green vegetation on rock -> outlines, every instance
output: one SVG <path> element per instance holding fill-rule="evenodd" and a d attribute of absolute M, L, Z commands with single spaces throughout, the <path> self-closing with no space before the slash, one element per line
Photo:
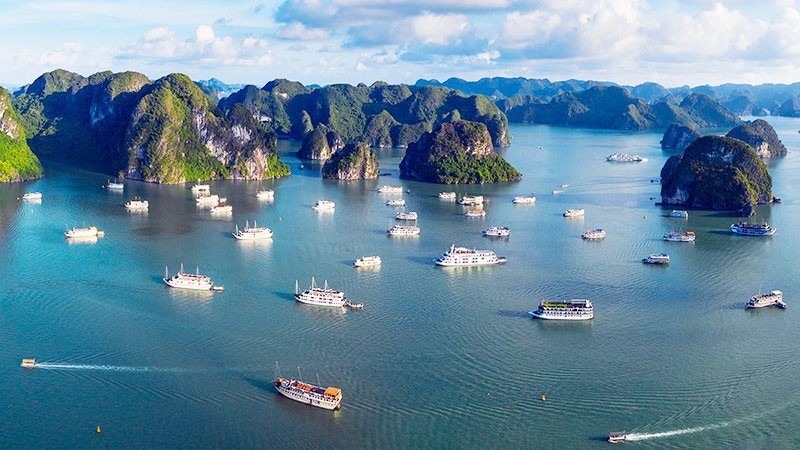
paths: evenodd
<path fill-rule="evenodd" d="M 18 116 L 12 107 L 8 92 L 0 86 L 0 182 L 7 182 L 20 181 L 42 177 L 42 167 L 38 159 L 32 152 L 27 144 L 25 130 L 19 122 Z"/>
<path fill-rule="evenodd" d="M 772 180 L 764 163 L 750 146 L 744 142 L 734 138 L 715 136 L 707 136 L 696 139 L 683 154 L 670 157 L 662 169 L 661 174 L 662 184 L 661 189 L 662 203 L 674 205 L 684 205 L 698 208 L 724 210 L 737 210 L 760 203 L 769 203 L 772 199 Z"/>
<path fill-rule="evenodd" d="M 742 125 L 731 130 L 726 136 L 744 141 L 754 149 L 758 155 L 765 158 L 786 156 L 787 150 L 774 129 L 768 122 L 762 119 L 758 119 Z"/>
<path fill-rule="evenodd" d="M 441 122 L 432 132 L 424 133 L 417 143 L 410 144 L 400 165 L 401 176 L 422 181 L 446 184 L 490 183 L 521 180 L 521 174 L 493 150 L 491 137 L 486 126 L 482 123 L 466 121 Z"/>
<path fill-rule="evenodd" d="M 371 179 L 377 178 L 379 170 L 379 166 L 374 152 L 367 143 L 360 142 L 346 145 L 342 150 L 335 153 L 324 165 L 322 169 L 322 177 L 328 179 L 348 180 Z"/>

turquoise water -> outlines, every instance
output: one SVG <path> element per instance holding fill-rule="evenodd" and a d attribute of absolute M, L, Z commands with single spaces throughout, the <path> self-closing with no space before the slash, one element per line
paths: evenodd
<path fill-rule="evenodd" d="M 778 226 L 778 234 L 768 239 L 734 237 L 725 230 L 738 218 L 723 212 L 690 211 L 689 220 L 666 218 L 667 210 L 654 206 L 660 187 L 654 180 L 669 154 L 659 150 L 660 133 L 628 133 L 533 126 L 513 126 L 514 144 L 502 154 L 525 175 L 521 183 L 448 188 L 396 179 L 402 150 L 379 150 L 381 171 L 393 174 L 373 181 L 341 183 L 320 180 L 317 164 L 300 171 L 294 143 L 280 143 L 294 176 L 274 182 L 212 182 L 212 191 L 228 197 L 235 210 L 229 218 L 214 218 L 194 205 L 188 186 L 159 186 L 127 181 L 124 195 L 102 190 L 106 176 L 48 163 L 46 178 L 29 184 L 0 186 L 0 400 L 4 413 L 0 447 L 115 448 L 604 448 L 607 432 L 626 429 L 639 439 L 632 447 L 717 448 L 791 448 L 800 446 L 800 434 L 794 425 L 800 417 L 799 284 L 792 261 L 800 249 L 799 120 L 770 118 L 791 153 L 770 167 L 782 205 L 758 208 L 759 218 Z M 278 360 L 283 376 L 301 370 L 305 380 L 343 388 L 344 406 L 338 413 L 314 409 L 278 396 L 270 384 Z M 410 191 L 407 209 L 419 211 L 422 234 L 416 238 L 392 239 L 385 235 L 395 212 L 375 190 L 380 184 L 400 184 Z M 292 298 L 296 278 L 304 288 L 313 276 L 367 305 L 363 311 L 334 311 L 296 304 Z M 588 324 L 533 321 L 526 314 L 543 298 L 591 298 L 597 318 Z M 509 260 L 504 266 L 454 270 L 434 267 L 433 260 L 452 244 L 492 249 Z M 185 293 L 167 288 L 160 282 L 167 264 L 173 273 L 180 263 L 202 271 L 227 288 L 220 294 Z M 440 189 L 489 197 L 486 219 L 466 219 L 463 207 L 435 198 Z M 744 303 L 754 292 L 783 289 L 790 308 L 786 310 L 744 311 Z M 273 242 L 238 242 L 229 233 L 249 220 L 275 230 Z M 66 226 L 96 225 L 107 234 L 96 242 L 71 245 L 61 235 Z M 637 153 L 650 159 L 641 164 L 609 164 L 604 156 L 617 151 Z M 695 230 L 696 244 L 664 243 L 659 238 L 665 231 Z M 121 204 L 136 194 L 150 201 L 149 214 L 129 214 Z M 373 253 L 383 258 L 380 270 L 354 270 L 352 260 Z M 669 252 L 670 267 L 643 267 L 639 259 L 653 252 Z M 479 232 L 492 224 L 511 227 L 510 239 L 488 239 Z M 321 197 L 337 202 L 334 214 L 316 214 L 310 206 Z M 595 226 L 608 230 L 602 242 L 583 242 L 579 234 Z M 42 204 L 22 204 L 16 198 L 33 189 L 44 193 Z M 17 367 L 24 356 L 55 365 L 31 371 Z M 259 203 L 254 194 L 262 186 L 276 189 L 274 203 Z M 536 192 L 536 206 L 511 204 L 513 196 Z M 565 219 L 560 215 L 567 208 L 586 208 L 585 218 Z M 550 194 L 563 183 L 570 184 L 561 195 Z"/>

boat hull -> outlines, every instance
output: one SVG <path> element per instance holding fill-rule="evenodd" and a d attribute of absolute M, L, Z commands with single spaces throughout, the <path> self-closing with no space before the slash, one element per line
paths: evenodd
<path fill-rule="evenodd" d="M 341 408 L 341 401 L 323 401 L 298 394 L 290 390 L 283 387 L 279 384 L 273 384 L 278 392 L 285 397 L 298 402 L 327 410 L 336 410 Z"/>
<path fill-rule="evenodd" d="M 163 278 L 163 281 L 169 286 L 173 288 L 202 291 L 207 291 L 212 289 L 213 285 L 185 285 L 173 282 L 170 278 Z"/>
<path fill-rule="evenodd" d="M 452 263 L 444 261 L 438 260 L 440 259 L 435 260 L 436 265 L 444 267 L 470 267 L 487 266 L 500 264 L 506 262 L 506 257 L 498 257 L 497 260 L 484 262 L 470 263 Z"/>
<path fill-rule="evenodd" d="M 343 297 L 340 303 L 339 301 L 327 303 L 322 303 L 311 300 L 305 297 L 301 294 L 294 294 L 295 299 L 300 303 L 316 306 L 329 307 L 344 307 L 347 301 L 346 297 Z"/>
<path fill-rule="evenodd" d="M 548 315 L 540 313 L 537 309 L 528 313 L 535 319 L 545 320 L 568 321 L 582 321 L 591 320 L 594 318 L 594 314 L 573 317 L 553 316 Z"/>

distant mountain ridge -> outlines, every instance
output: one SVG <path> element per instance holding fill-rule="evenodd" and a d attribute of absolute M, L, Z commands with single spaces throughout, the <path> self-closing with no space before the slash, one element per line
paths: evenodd
<path fill-rule="evenodd" d="M 443 82 L 421 79 L 415 83 L 419 86 L 434 86 L 447 87 L 460 90 L 465 94 L 482 94 L 497 100 L 519 96 L 532 96 L 547 102 L 558 95 L 569 92 L 580 92 L 596 86 L 617 86 L 625 88 L 635 96 L 649 103 L 664 102 L 676 104 L 691 94 L 706 94 L 738 115 L 773 115 L 793 117 L 800 117 L 800 82 L 789 84 L 763 84 L 757 85 L 729 83 L 716 86 L 705 85 L 693 87 L 685 86 L 668 88 L 656 83 L 648 82 L 633 86 L 626 86 L 608 81 L 577 80 L 551 81 L 547 79 L 493 77 L 472 81 L 468 81 L 458 78 L 451 78 Z"/>

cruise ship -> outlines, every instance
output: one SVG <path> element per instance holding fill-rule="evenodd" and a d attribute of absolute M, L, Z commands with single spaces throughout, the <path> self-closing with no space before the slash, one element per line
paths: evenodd
<path fill-rule="evenodd" d="M 214 206 L 219 203 L 220 199 L 218 195 L 214 194 L 211 195 L 196 197 L 195 201 L 197 205 L 202 206 Z"/>
<path fill-rule="evenodd" d="M 192 186 L 191 191 L 194 193 L 209 193 L 210 191 L 210 186 L 206 184 L 199 184 L 199 183 Z"/>
<path fill-rule="evenodd" d="M 695 242 L 696 238 L 695 232 L 690 231 L 685 232 L 671 232 L 663 234 L 663 240 L 673 242 Z"/>
<path fill-rule="evenodd" d="M 591 240 L 604 239 L 606 236 L 606 232 L 600 228 L 595 228 L 597 229 L 585 231 L 581 236 L 584 239 Z"/>
<path fill-rule="evenodd" d="M 296 279 L 295 297 L 298 302 L 311 305 L 337 307 L 343 307 L 347 303 L 347 299 L 344 293 L 328 288 L 327 279 L 324 284 L 324 288 L 320 288 L 316 286 L 315 279 L 312 277 L 310 288 L 300 293 L 298 281 Z"/>
<path fill-rule="evenodd" d="M 580 217 L 584 216 L 586 210 L 582 209 L 568 209 L 563 213 L 563 217 Z"/>
<path fill-rule="evenodd" d="M 455 192 L 439 192 L 438 197 L 438 198 L 448 200 L 456 200 L 457 196 Z"/>
<path fill-rule="evenodd" d="M 82 238 L 102 236 L 105 235 L 103 231 L 99 230 L 94 226 L 89 227 L 85 227 L 79 228 L 74 227 L 64 233 L 67 238 Z"/>
<path fill-rule="evenodd" d="M 492 226 L 482 232 L 483 236 L 496 237 L 506 237 L 510 236 L 510 230 L 508 227 L 504 227 Z"/>
<path fill-rule="evenodd" d="M 231 214 L 233 209 L 231 205 L 227 205 L 219 204 L 210 209 L 210 213 L 213 214 Z"/>
<path fill-rule="evenodd" d="M 316 386 L 294 379 L 286 379 L 278 376 L 272 383 L 279 393 L 292 400 L 328 410 L 336 410 L 341 408 L 342 395 L 341 389 L 334 387 L 330 387 L 324 388 Z"/>
<path fill-rule="evenodd" d="M 270 228 L 264 227 L 257 227 L 257 224 L 254 220 L 254 226 L 250 227 L 247 221 L 244 228 L 240 230 L 237 223 L 235 230 L 232 234 L 237 240 L 248 240 L 267 239 L 273 237 L 273 232 Z"/>
<path fill-rule="evenodd" d="M 272 190 L 258 190 L 256 197 L 260 200 L 270 200 L 274 199 L 274 191 Z"/>
<path fill-rule="evenodd" d="M 386 202 L 386 205 L 395 207 L 400 206 L 405 206 L 407 202 L 403 199 L 391 199 Z"/>
<path fill-rule="evenodd" d="M 777 229 L 767 224 L 753 224 L 746 222 L 740 222 L 735 224 L 731 225 L 730 229 L 732 233 L 747 236 L 772 236 L 777 230 Z"/>
<path fill-rule="evenodd" d="M 418 213 L 413 211 L 409 211 L 411 212 L 398 212 L 395 217 L 397 221 L 398 220 L 416 221 L 418 218 Z"/>
<path fill-rule="evenodd" d="M 149 209 L 149 202 L 145 200 L 134 199 L 125 203 L 125 208 L 129 210 L 145 210 Z"/>
<path fill-rule="evenodd" d="M 121 191 L 124 190 L 124 184 L 117 181 L 113 182 L 109 182 L 111 181 L 107 181 L 107 189 L 112 190 L 117 190 Z"/>
<path fill-rule="evenodd" d="M 563 301 L 552 301 L 542 300 L 538 308 L 528 313 L 534 318 L 548 320 L 569 320 L 573 321 L 582 320 L 590 320 L 594 318 L 592 301 L 585 299 L 572 299 Z"/>
<path fill-rule="evenodd" d="M 43 197 L 41 192 L 29 192 L 31 193 L 26 193 L 22 196 L 22 200 L 27 201 L 38 201 L 42 200 Z"/>
<path fill-rule="evenodd" d="M 312 206 L 312 210 L 313 209 L 317 211 L 333 211 L 335 208 L 335 202 L 326 200 L 320 200 Z"/>
<path fill-rule="evenodd" d="M 469 218 L 482 218 L 486 216 L 486 211 L 482 209 L 471 209 L 471 210 L 466 211 L 465 216 Z"/>
<path fill-rule="evenodd" d="M 669 215 L 669 217 L 682 218 L 688 218 L 689 214 L 688 215 L 688 211 L 682 210 L 672 210 Z"/>
<path fill-rule="evenodd" d="M 520 196 L 514 197 L 512 203 L 517 204 L 535 204 L 536 200 L 536 198 L 534 194 L 529 195 L 531 196 Z"/>
<path fill-rule="evenodd" d="M 642 259 L 642 263 L 646 264 L 659 265 L 665 265 L 669 264 L 670 260 L 669 256 L 666 254 L 652 254 L 647 257 Z"/>
<path fill-rule="evenodd" d="M 479 250 L 462 247 L 455 247 L 455 245 L 451 245 L 450 249 L 441 256 L 435 260 L 436 265 L 450 267 L 466 267 L 473 266 L 492 265 L 506 262 L 506 258 L 497 256 L 494 251 L 488 250 Z"/>
<path fill-rule="evenodd" d="M 788 306 L 783 300 L 783 293 L 779 290 L 774 290 L 767 294 L 759 294 L 754 296 L 747 302 L 746 307 L 747 309 L 754 308 L 759 308 L 773 306 L 784 309 Z"/>
<path fill-rule="evenodd" d="M 355 260 L 354 265 L 356 267 L 372 267 L 379 266 L 383 263 L 379 256 L 363 256 L 363 257 Z"/>
<path fill-rule="evenodd" d="M 378 188 L 378 193 L 395 194 L 402 194 L 403 192 L 403 187 L 401 186 L 394 186 L 384 185 Z"/>
<path fill-rule="evenodd" d="M 482 205 L 484 202 L 484 197 L 479 195 L 474 196 L 464 196 L 459 200 L 459 204 L 467 206 Z"/>
<path fill-rule="evenodd" d="M 203 291 L 208 290 L 220 291 L 223 290 L 222 286 L 215 286 L 214 284 L 208 276 L 199 274 L 199 268 L 195 274 L 184 273 L 183 264 L 181 264 L 179 272 L 170 277 L 169 272 L 167 267 L 165 267 L 165 276 L 163 280 L 169 287 L 192 290 L 199 290 Z"/>
<path fill-rule="evenodd" d="M 416 236 L 420 234 L 420 227 L 416 226 L 402 225 L 395 225 L 387 230 L 387 234 L 391 236 Z"/>
<path fill-rule="evenodd" d="M 629 154 L 625 153 L 615 153 L 610 155 L 606 158 L 608 162 L 643 162 L 648 160 L 638 155 Z"/>

